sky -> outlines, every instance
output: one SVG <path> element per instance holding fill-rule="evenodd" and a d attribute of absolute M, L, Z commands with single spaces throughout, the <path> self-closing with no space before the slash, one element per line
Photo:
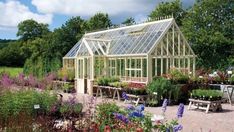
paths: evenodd
<path fill-rule="evenodd" d="M 161 2 L 170 1 L 173 0 L 0 0 L 0 39 L 17 39 L 16 35 L 17 31 L 17 27 L 18 23 L 25 20 L 30 19 L 36 20 L 37 22 L 49 24 L 49 28 L 52 32 L 55 28 L 59 28 L 63 24 L 70 18 L 74 16 L 80 16 L 84 19 L 88 19 L 97 13 L 97 12 L 108 13 L 109 16 L 113 24 L 119 24 L 128 18 L 133 17 L 137 22 L 141 22 L 146 20 L 151 11 L 155 9 L 156 5 Z M 193 5 L 195 0 L 181 0 L 184 8 L 189 7 Z"/>

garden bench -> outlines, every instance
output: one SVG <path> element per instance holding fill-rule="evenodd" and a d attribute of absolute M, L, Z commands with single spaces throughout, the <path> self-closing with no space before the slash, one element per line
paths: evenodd
<path fill-rule="evenodd" d="M 141 103 L 145 104 L 145 98 L 149 96 L 147 95 L 136 95 L 130 94 L 126 94 L 129 98 L 130 102 L 135 103 L 136 107 L 139 103 Z M 125 99 L 124 103 L 125 103 L 129 100 Z"/>
<path fill-rule="evenodd" d="M 221 102 L 222 102 L 221 100 L 215 101 L 207 101 L 196 99 L 189 99 L 190 102 L 189 103 L 188 110 L 192 109 L 190 108 L 192 107 L 197 109 L 206 110 L 206 113 L 210 112 L 208 111 L 211 110 L 213 111 L 222 110 Z"/>

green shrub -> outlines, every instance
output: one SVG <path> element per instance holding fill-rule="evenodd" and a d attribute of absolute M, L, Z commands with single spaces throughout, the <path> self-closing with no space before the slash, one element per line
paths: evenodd
<path fill-rule="evenodd" d="M 97 115 L 97 120 L 100 124 L 105 125 L 107 124 L 111 126 L 112 125 L 114 124 L 113 115 L 114 112 L 121 113 L 120 107 L 115 104 L 116 103 L 105 102 L 104 103 L 98 104 L 96 108 L 96 113 L 97 111 L 96 117 Z"/>
<path fill-rule="evenodd" d="M 175 83 L 182 83 L 183 84 L 188 82 L 189 78 L 189 76 L 185 74 L 178 70 L 171 70 L 170 73 L 173 81 L 175 81 Z"/>
<path fill-rule="evenodd" d="M 61 114 L 65 117 L 69 117 L 80 114 L 82 111 L 83 105 L 80 103 L 76 103 L 72 101 L 67 101 L 69 102 L 65 102 L 60 106 L 59 110 Z"/>
<path fill-rule="evenodd" d="M 55 95 L 51 95 L 47 92 L 38 92 L 34 90 L 21 90 L 23 91 L 11 92 L 9 91 L 5 92 L 1 95 L 0 102 L 0 117 L 4 118 L 5 119 L 11 116 L 18 116 L 20 112 L 24 112 L 30 115 L 33 115 L 35 111 L 34 109 L 34 105 L 40 105 L 40 110 L 44 111 L 45 113 L 49 113 L 52 106 L 57 101 L 57 97 Z"/>
<path fill-rule="evenodd" d="M 149 93 L 151 95 L 155 94 L 156 93 L 157 93 L 156 102 L 161 102 L 162 100 L 162 99 L 166 98 L 171 100 L 174 99 L 178 99 L 179 93 L 180 90 L 171 83 L 171 81 L 161 77 L 159 78 L 155 78 L 152 82 L 147 85 L 147 93 Z"/>
<path fill-rule="evenodd" d="M 75 69 L 73 68 L 67 69 L 69 68 L 60 68 L 62 69 L 58 70 L 57 74 L 59 79 L 62 80 L 66 81 L 67 80 L 71 80 L 69 81 L 74 80 L 75 76 Z"/>

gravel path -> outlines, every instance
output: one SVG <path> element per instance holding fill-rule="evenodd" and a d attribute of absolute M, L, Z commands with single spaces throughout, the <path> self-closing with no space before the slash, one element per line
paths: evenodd
<path fill-rule="evenodd" d="M 188 106 L 187 104 L 185 107 L 184 115 L 181 121 L 180 122 L 183 126 L 183 131 L 181 132 L 234 132 L 234 105 L 232 106 L 229 104 L 222 104 L 223 111 L 221 112 L 210 112 L 206 115 L 205 111 L 197 110 L 187 110 Z M 178 106 L 168 106 L 167 109 L 166 114 L 166 118 L 169 120 L 175 118 L 177 112 Z M 161 107 L 146 107 L 145 111 L 146 111 L 153 114 L 161 114 Z M 76 97 L 79 102 L 83 102 L 86 101 L 87 103 L 88 95 L 78 94 Z M 115 102 L 120 106 L 125 106 L 128 104 L 124 104 L 123 101 L 119 102 L 118 101 L 114 101 Z M 63 92 L 64 100 L 67 100 L 70 95 L 71 97 L 71 94 L 64 94 Z M 107 99 L 105 99 L 97 98 L 97 103 L 99 103 L 105 100 Z M 109 99 L 109 101 L 113 101 L 112 100 Z"/>

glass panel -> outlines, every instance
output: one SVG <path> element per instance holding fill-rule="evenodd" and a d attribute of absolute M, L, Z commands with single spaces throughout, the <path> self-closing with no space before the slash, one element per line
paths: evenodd
<path fill-rule="evenodd" d="M 131 59 L 131 68 L 135 68 L 135 59 Z"/>
<path fill-rule="evenodd" d="M 125 60 L 123 59 L 121 59 L 121 75 L 124 76 L 125 76 Z"/>
<path fill-rule="evenodd" d="M 142 67 L 143 73 L 143 77 L 147 77 L 147 59 L 143 59 L 143 69 Z"/>
<path fill-rule="evenodd" d="M 79 42 L 78 41 L 74 47 L 73 45 L 73 48 L 64 56 L 67 57 L 75 57 L 76 54 L 81 44 L 81 39 Z"/>
<path fill-rule="evenodd" d="M 155 76 L 155 67 L 156 69 L 155 64 L 155 59 L 152 59 L 152 76 Z"/>
<path fill-rule="evenodd" d="M 161 59 L 157 59 L 157 76 L 161 76 Z"/>

